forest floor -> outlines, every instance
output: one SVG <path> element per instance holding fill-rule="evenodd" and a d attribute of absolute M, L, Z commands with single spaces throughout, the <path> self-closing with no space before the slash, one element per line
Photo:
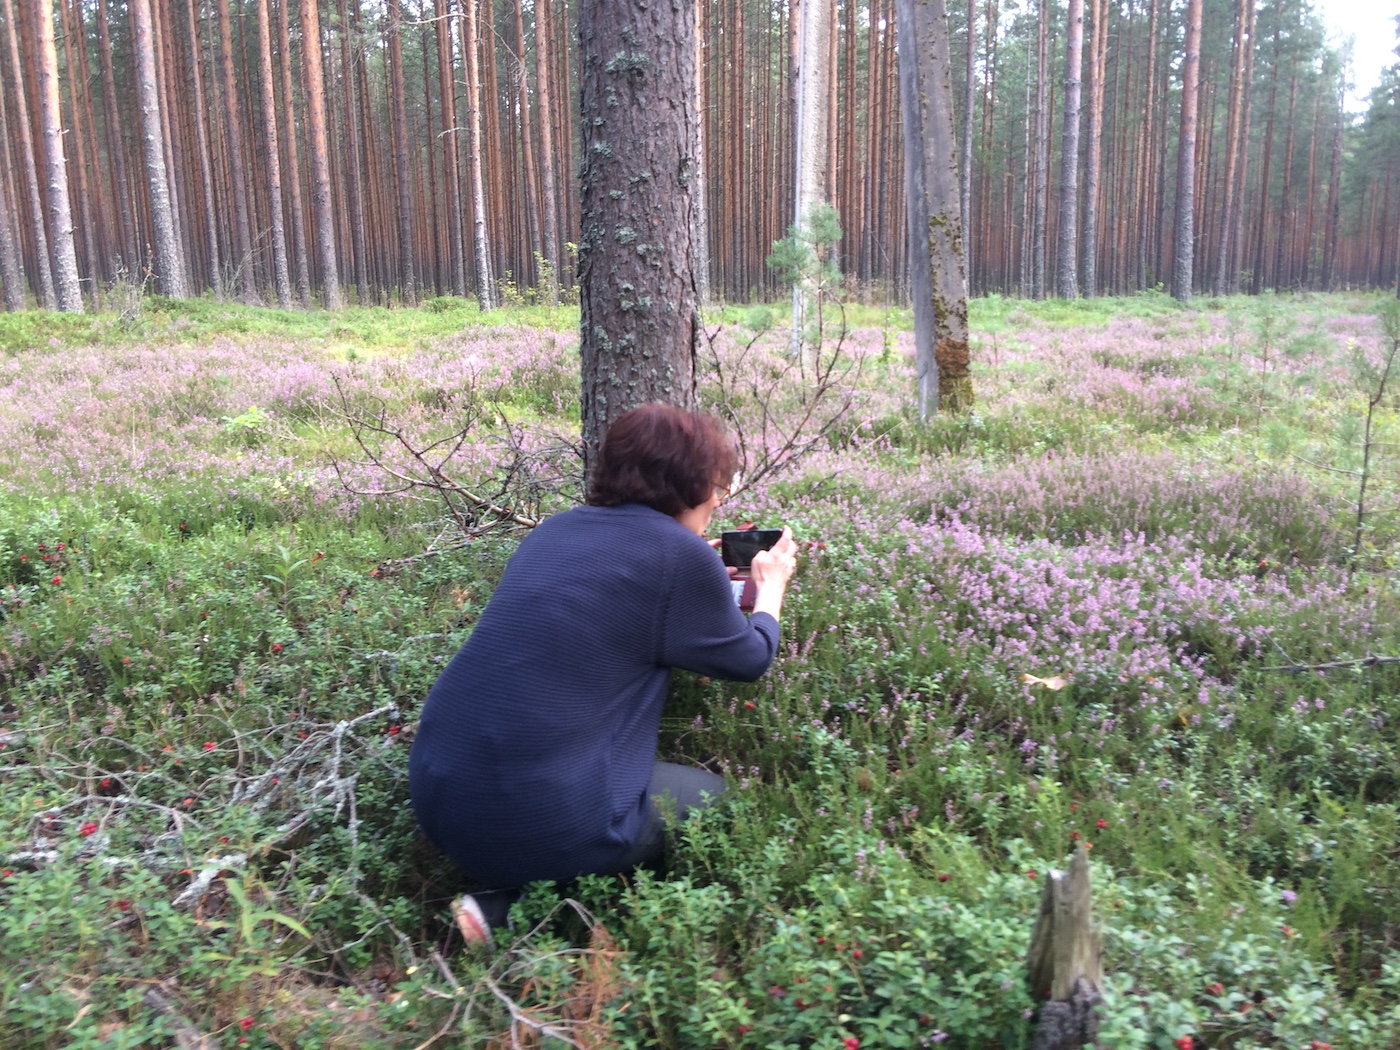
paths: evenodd
<path fill-rule="evenodd" d="M 533 515 L 565 507 L 577 496 L 578 364 L 575 309 L 477 310 L 447 299 L 413 310 L 285 314 L 199 302 L 76 319 L 36 313 L 0 317 L 0 1045 L 7 1047 L 209 1045 L 263 1048 L 561 1045 L 643 1047 L 1026 1046 L 1041 990 L 1027 987 L 1024 958 L 1045 874 L 1089 842 L 1106 971 L 1102 1046 L 1400 1047 L 1400 828 L 1397 824 L 1400 614 L 1400 374 L 1381 393 L 1378 367 L 1393 346 L 1378 297 L 1336 295 L 1175 302 L 1147 295 L 1079 303 L 974 302 L 975 410 L 921 425 L 912 416 L 912 338 L 903 312 L 856 308 L 807 456 L 760 478 L 807 407 L 763 311 L 716 311 L 701 377 L 703 399 L 744 434 L 752 483 L 714 525 L 790 523 L 805 549 L 785 614 L 783 654 L 762 682 L 742 686 L 676 673 L 663 730 L 663 755 L 727 773 L 733 786 L 720 805 L 678 830 L 666 874 L 532 887 L 499 954 L 463 952 L 446 908 L 463 883 L 417 833 L 407 801 L 406 756 L 422 697 L 481 611 L 519 535 L 495 529 L 465 543 L 431 490 L 382 495 L 424 464 L 406 451 L 471 425 L 449 473 Z"/>

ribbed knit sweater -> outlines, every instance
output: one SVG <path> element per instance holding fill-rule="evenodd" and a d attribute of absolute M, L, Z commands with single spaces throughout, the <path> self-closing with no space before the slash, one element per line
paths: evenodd
<path fill-rule="evenodd" d="M 409 758 L 412 806 L 423 829 L 468 875 L 490 885 L 512 886 L 539 879 L 565 880 L 587 872 L 614 872 L 636 844 L 649 816 L 646 791 L 655 757 L 662 706 L 673 666 L 718 678 L 753 681 L 768 669 L 779 643 L 778 622 L 766 612 L 747 617 L 737 609 L 727 573 L 713 548 L 673 518 L 640 504 L 617 507 L 578 507 L 546 519 L 521 542 L 471 635 L 429 692 Z"/>

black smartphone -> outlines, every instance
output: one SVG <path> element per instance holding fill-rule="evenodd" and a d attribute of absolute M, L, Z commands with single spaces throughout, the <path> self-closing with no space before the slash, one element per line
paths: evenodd
<path fill-rule="evenodd" d="M 771 549 L 782 537 L 782 529 L 763 529 L 727 530 L 721 534 L 721 553 L 723 564 L 742 570 L 750 570 L 754 555 L 760 551 Z"/>

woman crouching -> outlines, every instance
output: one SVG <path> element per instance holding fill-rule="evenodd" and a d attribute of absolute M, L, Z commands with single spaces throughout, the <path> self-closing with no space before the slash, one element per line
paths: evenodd
<path fill-rule="evenodd" d="M 704 535 L 735 471 L 737 456 L 719 424 L 707 415 L 651 403 L 624 414 L 608 430 L 592 476 L 588 504 L 554 515 L 537 526 L 519 545 L 475 628 L 428 695 L 410 755 L 411 802 L 423 830 L 470 878 L 500 890 L 466 896 L 455 904 L 456 919 L 469 941 L 491 943 L 490 927 L 502 925 L 520 886 L 535 880 L 565 881 L 587 873 L 614 874 L 662 860 L 665 828 L 658 798 L 670 796 L 665 810 L 682 816 L 724 791 L 724 778 L 706 771 L 656 760 L 660 716 L 672 667 L 713 677 L 753 682 L 768 669 L 778 648 L 780 607 L 795 565 L 796 546 L 788 529 L 774 548 L 753 558 L 754 612 L 746 617 L 735 603 L 728 572 Z"/>

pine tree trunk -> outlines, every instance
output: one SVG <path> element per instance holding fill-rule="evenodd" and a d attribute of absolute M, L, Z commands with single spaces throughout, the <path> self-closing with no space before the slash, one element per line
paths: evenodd
<path fill-rule="evenodd" d="M 208 263 L 211 285 L 217 299 L 223 299 L 225 293 L 219 243 L 217 214 L 214 187 L 214 177 L 209 138 L 206 125 L 206 113 L 198 36 L 199 14 L 195 0 L 187 0 L 187 16 L 191 28 L 189 40 L 192 90 L 194 94 L 195 122 L 205 215 Z"/>
<path fill-rule="evenodd" d="M 257 304 L 261 302 L 256 287 L 249 202 L 249 191 L 244 162 L 242 126 L 238 103 L 239 95 L 235 73 L 229 0 L 215 0 L 218 23 L 224 128 L 234 210 L 234 285 L 237 297 L 244 303 Z"/>
<path fill-rule="evenodd" d="M 794 227 L 801 228 L 825 195 L 827 158 L 826 112 L 832 71 L 829 66 L 830 6 L 827 0 L 802 0 L 795 72 L 796 96 L 794 154 L 797 162 L 794 177 L 795 192 Z M 810 373 L 815 366 L 816 347 L 803 337 L 810 296 L 809 281 L 799 281 L 793 288 L 793 307 L 790 351 L 795 356 L 802 355 L 805 372 Z"/>
<path fill-rule="evenodd" d="M 1337 92 L 1337 114 L 1332 147 L 1328 194 L 1327 219 L 1324 240 L 1321 283 L 1324 291 L 1335 290 L 1336 259 L 1340 222 L 1340 179 L 1344 129 L 1346 121 L 1344 108 L 1345 88 L 1345 72 L 1339 70 Z"/>
<path fill-rule="evenodd" d="M 543 290 L 547 302 L 551 305 L 557 302 L 558 294 L 560 257 L 557 236 L 558 224 L 557 191 L 554 168 L 553 117 L 550 85 L 551 75 L 551 12 L 549 0 L 536 0 L 535 17 L 537 117 L 540 131 L 541 214 L 543 259 L 548 268 Z M 699 161 L 698 145 L 691 148 L 692 155 Z"/>
<path fill-rule="evenodd" d="M 310 263 L 307 243 L 306 222 L 302 196 L 301 175 L 292 69 L 289 7 L 292 0 L 277 0 L 278 8 L 277 22 L 279 69 L 282 91 L 282 108 L 283 124 L 288 130 L 283 140 L 285 145 L 291 252 L 291 258 L 297 299 L 304 310 L 311 307 Z"/>
<path fill-rule="evenodd" d="M 1188 302 L 1192 293 L 1194 238 L 1194 208 L 1195 150 L 1199 93 L 1199 77 L 1202 0 L 1189 0 L 1186 13 L 1185 52 L 1182 65 L 1182 103 L 1179 129 L 1173 279 L 1172 295 L 1179 301 Z"/>
<path fill-rule="evenodd" d="M 1269 101 L 1269 113 L 1264 137 L 1261 175 L 1258 224 L 1255 232 L 1256 236 L 1251 289 L 1252 294 L 1259 294 L 1264 286 L 1264 269 L 1269 213 L 1269 187 L 1271 170 L 1273 136 L 1276 111 L 1277 89 L 1277 73 L 1279 68 L 1280 42 L 1279 28 L 1276 24 L 1273 40 L 1274 59 Z"/>
<path fill-rule="evenodd" d="M 1286 241 L 1285 230 L 1292 222 L 1290 210 L 1291 206 L 1292 173 L 1295 142 L 1295 117 L 1298 79 L 1296 65 L 1290 79 L 1288 114 L 1286 121 L 1287 129 L 1283 160 L 1283 179 L 1275 223 L 1277 234 L 1272 272 L 1272 286 L 1280 290 L 1287 286 L 1284 269 Z"/>
<path fill-rule="evenodd" d="M 391 101 L 391 131 L 393 143 L 397 200 L 399 255 L 399 281 L 402 303 L 415 306 L 418 300 L 414 263 L 415 251 L 412 214 L 411 181 L 407 140 L 407 126 L 401 34 L 401 15 L 400 0 L 387 0 L 387 27 L 389 70 L 389 86 Z"/>
<path fill-rule="evenodd" d="M 1304 288 L 1311 288 L 1314 274 L 1312 251 L 1315 228 L 1315 207 L 1317 199 L 1317 149 L 1320 127 L 1322 92 L 1319 86 L 1314 95 L 1314 108 L 1309 145 L 1307 184 L 1305 195 L 1307 203 L 1305 224 L 1301 245 L 1302 258 L 1299 273 L 1299 285 Z"/>
<path fill-rule="evenodd" d="M 56 310 L 58 305 L 50 254 L 31 128 L 23 66 L 21 62 L 17 23 L 12 0 L 3 0 L 14 95 L 15 122 L 19 132 L 16 144 L 21 157 L 27 187 L 31 233 L 34 243 L 35 271 L 39 281 L 39 301 L 43 309 Z"/>
<path fill-rule="evenodd" d="M 282 186 L 272 62 L 271 26 L 268 6 L 269 0 L 257 0 L 257 11 L 259 50 L 259 72 L 261 88 L 265 159 L 269 199 L 269 212 L 274 258 L 274 282 L 279 309 L 289 309 L 291 305 L 291 283 L 283 216 Z M 288 135 L 294 134 L 294 129 L 289 128 Z"/>
<path fill-rule="evenodd" d="M 180 265 L 172 205 L 168 191 L 169 182 L 165 155 L 161 142 L 162 128 L 159 111 L 159 93 L 157 88 L 150 0 L 130 0 L 138 94 L 140 102 L 140 121 L 154 236 L 155 262 L 158 287 L 162 294 L 179 299 L 187 296 L 183 269 Z"/>
<path fill-rule="evenodd" d="M 919 416 L 925 422 L 936 407 L 959 412 L 972 406 L 973 394 L 969 365 L 966 284 L 962 250 L 961 207 L 946 17 L 943 0 L 896 0 L 896 31 L 903 120 L 908 231 L 915 320 L 915 365 Z"/>
<path fill-rule="evenodd" d="M 1136 286 L 1139 290 L 1147 288 L 1147 263 L 1150 239 L 1149 232 L 1151 221 L 1150 210 L 1154 136 L 1153 121 L 1156 87 L 1155 83 L 1159 0 L 1150 0 L 1147 39 L 1147 64 L 1144 113 L 1139 151 L 1139 162 L 1136 216 L 1137 261 L 1136 274 Z"/>
<path fill-rule="evenodd" d="M 1033 195 L 1031 289 L 1031 297 L 1040 301 L 1046 297 L 1046 222 L 1047 198 L 1046 187 L 1049 163 L 1049 121 L 1047 108 L 1046 87 L 1049 74 L 1048 55 L 1049 11 L 1050 0 L 1040 0 L 1037 17 L 1036 129 L 1036 182 Z"/>
<path fill-rule="evenodd" d="M 129 181 L 118 113 L 109 24 L 107 14 L 106 0 L 98 0 L 98 53 L 100 63 L 106 131 L 108 162 L 111 166 L 121 234 L 121 250 L 116 261 L 118 270 L 131 269 L 139 265 L 141 255 L 138 243 Z"/>
<path fill-rule="evenodd" d="M 1088 138 L 1085 161 L 1085 180 L 1082 267 L 1083 293 L 1090 298 L 1098 295 L 1099 205 L 1109 7 L 1108 0 L 1092 0 L 1092 34 L 1090 43 Z"/>
<path fill-rule="evenodd" d="M 602 438 L 613 418 L 641 403 L 658 400 L 689 407 L 696 404 L 695 369 L 700 327 L 690 246 L 696 113 L 694 105 L 694 23 L 692 14 L 680 5 L 638 3 L 634 0 L 583 0 L 580 11 L 583 153 L 580 242 L 582 407 L 585 471 L 591 469 Z"/>
<path fill-rule="evenodd" d="M 63 144 L 64 133 L 59 92 L 57 58 L 51 5 L 46 1 L 35 6 L 32 12 L 34 34 L 37 44 L 36 66 L 40 109 L 40 125 L 43 135 L 50 232 L 54 264 L 54 276 L 58 307 L 62 312 L 83 313 L 84 305 L 78 272 L 69 194 L 67 167 Z"/>
<path fill-rule="evenodd" d="M 321 41 L 317 0 L 301 0 L 301 15 L 306 104 L 307 108 L 306 124 L 310 145 L 312 176 L 312 192 L 321 260 L 323 296 L 326 309 L 338 310 L 341 306 L 325 118 Z"/>
<path fill-rule="evenodd" d="M 90 293 L 94 308 L 100 308 L 100 292 L 104 277 L 99 266 L 96 228 L 97 218 L 94 214 L 101 195 L 88 192 L 88 123 L 83 103 L 87 83 L 85 53 L 86 38 L 75 22 L 74 13 L 66 0 L 60 0 L 64 46 L 65 73 L 68 79 L 72 129 L 71 139 L 75 156 L 73 171 L 76 181 L 75 194 L 78 210 L 78 226 L 81 231 L 83 254 L 81 262 L 85 267 L 91 287 Z M 84 60 L 79 62 L 80 53 Z"/>
<path fill-rule="evenodd" d="M 974 125 L 976 45 L 975 18 L 977 0 L 966 0 L 967 11 L 965 45 L 964 119 L 963 126 L 961 188 L 960 208 L 962 228 L 966 232 L 972 229 L 972 175 L 973 153 L 972 142 Z M 965 243 L 968 269 L 972 269 L 972 246 Z"/>
<path fill-rule="evenodd" d="M 4 298 L 7 311 L 16 312 L 27 308 L 27 284 L 23 269 L 17 234 L 18 230 L 17 209 L 11 195 L 11 184 L 9 178 L 0 178 L 0 279 L 4 286 Z M 0 115 L 3 115 L 4 99 L 3 78 L 0 78 Z M 0 152 L 5 152 L 4 147 L 0 144 Z"/>
<path fill-rule="evenodd" d="M 479 55 L 476 0 L 462 0 L 461 44 L 466 68 L 467 152 L 473 223 L 473 250 L 477 299 L 483 311 L 492 309 L 495 304 L 483 177 Z"/>
<path fill-rule="evenodd" d="M 1242 110 L 1239 134 L 1240 146 L 1233 227 L 1230 231 L 1229 264 L 1227 268 L 1227 293 L 1239 292 L 1241 277 L 1241 261 L 1244 257 L 1244 233 L 1245 193 L 1248 182 L 1248 169 L 1250 154 L 1248 146 L 1252 120 L 1253 74 L 1257 4 L 1250 0 L 1246 0 L 1248 9 L 1242 95 Z"/>
<path fill-rule="evenodd" d="M 358 302 L 363 306 L 370 301 L 368 256 L 362 164 L 362 139 L 356 85 L 360 60 L 351 45 L 353 29 L 359 19 L 358 0 L 347 10 L 346 0 L 337 0 L 337 10 L 340 26 L 340 47 L 342 74 L 341 98 L 345 112 L 345 134 L 349 151 L 345 181 L 349 206 L 350 243 L 353 256 L 352 264 Z M 290 82 L 288 78 L 284 93 L 290 100 Z M 294 201 L 294 207 L 299 208 L 299 199 Z"/>
<path fill-rule="evenodd" d="M 1230 255 L 1229 248 L 1236 204 L 1236 175 L 1240 150 L 1240 120 L 1246 47 L 1252 47 L 1252 41 L 1245 38 L 1248 24 L 1248 8 L 1253 0 L 1238 0 L 1232 54 L 1232 67 L 1227 118 L 1225 167 L 1222 190 L 1223 197 L 1216 265 L 1212 285 L 1212 294 L 1219 296 L 1226 293 L 1229 287 L 1227 268 Z"/>
<path fill-rule="evenodd" d="M 1077 225 L 1079 198 L 1078 173 L 1084 0 L 1069 0 L 1061 162 L 1060 199 L 1060 219 L 1058 249 L 1057 291 L 1060 298 L 1072 299 L 1078 297 L 1077 258 Z"/>
<path fill-rule="evenodd" d="M 455 16 L 449 0 L 434 0 L 437 53 L 444 128 L 441 138 L 447 199 L 451 286 L 453 295 L 463 298 L 466 294 L 465 260 L 463 238 L 464 217 L 460 175 L 458 122 L 452 28 Z"/>
<path fill-rule="evenodd" d="M 696 161 L 692 188 L 694 204 L 694 226 L 692 237 L 697 305 L 703 309 L 711 304 L 710 272 L 708 185 L 709 158 L 707 152 L 706 104 L 704 74 L 707 43 L 704 24 L 704 13 L 709 5 L 702 0 L 694 5 L 695 63 L 693 86 L 695 112 L 700 115 L 695 125 L 696 139 L 694 154 Z"/>

